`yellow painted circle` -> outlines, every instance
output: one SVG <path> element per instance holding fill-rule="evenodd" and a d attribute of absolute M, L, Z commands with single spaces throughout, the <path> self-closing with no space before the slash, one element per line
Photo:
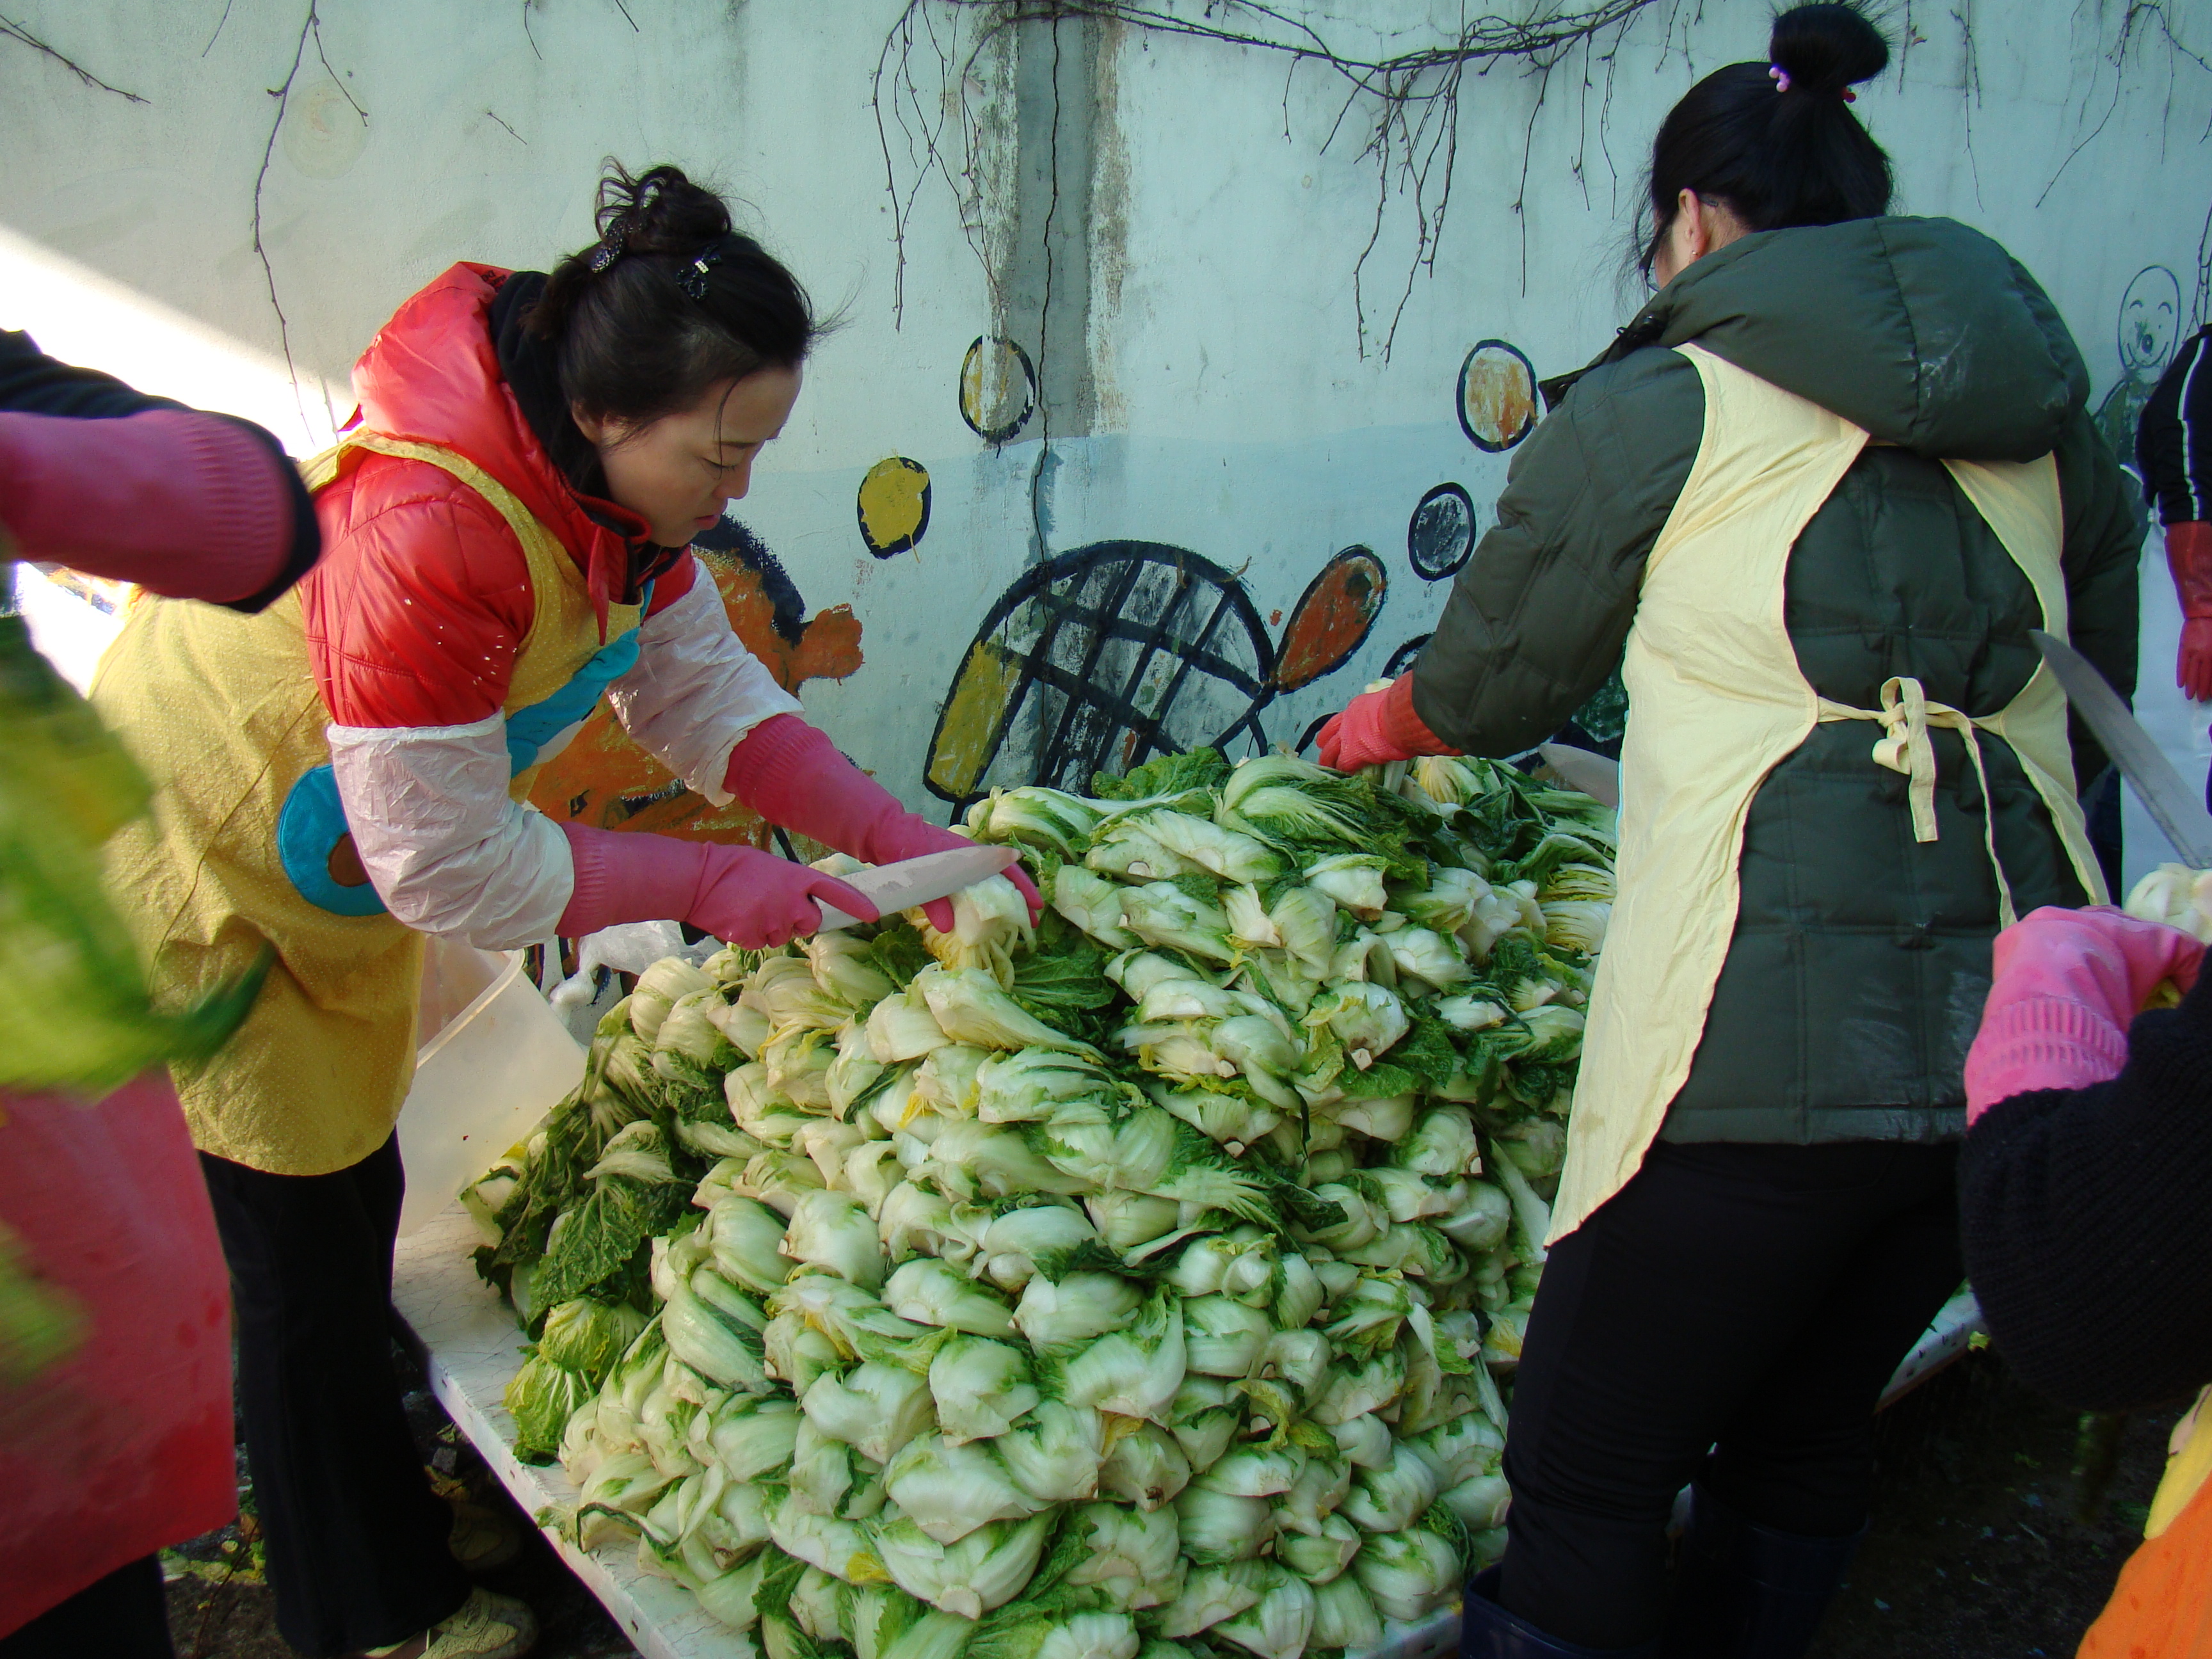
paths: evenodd
<path fill-rule="evenodd" d="M 958 404 L 963 421 L 985 441 L 997 444 L 1012 438 L 1028 422 L 1036 407 L 1036 389 L 1035 372 L 1027 354 L 1018 343 L 998 337 L 978 337 L 964 355 L 960 374 Z"/>
<path fill-rule="evenodd" d="M 886 557 L 915 547 L 927 532 L 931 505 L 931 485 L 928 472 L 919 462 L 895 455 L 880 461 L 870 469 L 860 485 L 856 504 L 859 526 L 865 544 L 878 558 Z"/>

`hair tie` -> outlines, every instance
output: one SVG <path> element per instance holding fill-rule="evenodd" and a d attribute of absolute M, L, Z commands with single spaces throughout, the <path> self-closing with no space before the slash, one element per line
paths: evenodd
<path fill-rule="evenodd" d="M 706 296 L 708 273 L 711 268 L 721 261 L 723 250 L 718 246 L 711 246 L 700 252 L 685 270 L 678 275 L 678 283 L 684 291 L 694 301 L 702 301 Z"/>
<path fill-rule="evenodd" d="M 1788 72 L 1778 64 L 1770 64 L 1769 76 L 1776 84 L 1778 92 L 1786 92 L 1791 89 L 1791 80 Z M 1842 89 L 1839 94 L 1842 100 L 1847 104 L 1854 104 L 1856 100 L 1856 92 L 1848 87 Z"/>
<path fill-rule="evenodd" d="M 626 235 L 624 228 L 618 224 L 606 233 L 599 244 L 586 258 L 585 263 L 589 274 L 601 275 L 613 264 L 623 252 Z"/>

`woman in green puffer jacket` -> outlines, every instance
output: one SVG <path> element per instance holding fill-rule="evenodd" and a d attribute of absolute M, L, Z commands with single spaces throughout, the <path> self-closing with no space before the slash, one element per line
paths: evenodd
<path fill-rule="evenodd" d="M 1777 1657 L 1802 1654 L 1866 1522 L 1873 1408 L 1893 1368 L 1961 1279 L 1954 1183 L 1965 1058 L 1989 987 L 1990 939 L 2015 915 L 2104 897 L 2075 795 L 2102 762 L 2069 740 L 2065 705 L 2027 637 L 2038 626 L 2071 638 L 2124 691 L 2133 685 L 2138 520 L 2130 489 L 2089 424 L 2085 367 L 2049 299 L 2000 246 L 1954 222 L 1889 217 L 1890 167 L 1847 105 L 1888 56 L 1881 34 L 1853 8 L 1813 4 L 1778 18 L 1768 62 L 1732 64 L 1699 82 L 1668 117 L 1654 148 L 1647 266 L 1660 291 L 1518 452 L 1498 515 L 1409 677 L 1355 702 L 1322 735 L 1322 760 L 1346 767 L 1431 751 L 1518 755 L 1554 732 L 1620 666 L 1631 701 L 1623 750 L 1620 892 L 1595 988 L 1549 1255 L 1521 1363 L 1504 1466 L 1514 1492 L 1507 1554 L 1468 1594 L 1462 1657 L 1598 1652 Z M 1664 1528 L 1680 1488 L 1694 1486 L 1693 1518 L 1668 1625 Z"/>

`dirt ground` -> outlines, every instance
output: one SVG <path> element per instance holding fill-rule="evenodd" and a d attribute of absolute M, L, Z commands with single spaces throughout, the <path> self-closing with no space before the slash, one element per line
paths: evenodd
<path fill-rule="evenodd" d="M 2101 1483 L 2080 1468 L 2086 1449 L 2093 1468 L 2106 1461 L 2082 1437 L 2083 1420 L 2019 1385 L 1993 1353 L 1975 1353 L 1895 1405 L 1881 1422 L 1873 1528 L 1809 1659 L 2057 1659 L 2070 1655 L 2108 1597 L 2122 1564 L 2136 1546 L 2164 1463 L 2166 1439 L 2186 1402 L 2131 1414 L 2118 1425 L 2093 1421 L 2088 1440 L 2112 1439 L 2109 1483 L 2087 1520 L 2081 1506 Z"/>
<path fill-rule="evenodd" d="M 1993 1353 L 1973 1353 L 1883 1416 L 1873 1529 L 1809 1659 L 2056 1659 L 2072 1655 L 2139 1534 L 2179 1405 L 2132 1415 L 2120 1428 L 2100 1513 L 2081 1518 L 2081 1420 L 2018 1385 Z M 194 1542 L 167 1558 L 171 1624 L 179 1659 L 293 1659 L 294 1650 L 276 1633 L 252 1510 L 251 1485 L 241 1455 L 242 1522 Z M 636 1650 L 533 1530 L 523 1558 L 485 1583 L 532 1603 L 543 1624 L 538 1659 L 623 1659 Z M 417 1388 L 408 1401 L 428 1466 L 481 1501 L 504 1502 L 504 1495 L 427 1393 Z"/>

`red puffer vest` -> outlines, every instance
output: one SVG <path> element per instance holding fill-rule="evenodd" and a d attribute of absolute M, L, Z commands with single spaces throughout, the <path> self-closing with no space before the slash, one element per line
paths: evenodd
<path fill-rule="evenodd" d="M 486 719 L 502 707 L 519 647 L 533 619 L 531 590 L 522 547 L 494 507 L 449 473 L 426 463 L 371 454 L 317 496 L 325 550 L 320 565 L 299 586 L 310 658 L 325 703 L 336 724 L 371 728 L 462 725 Z M 363 423 L 371 430 L 457 451 L 501 483 L 568 548 L 600 607 L 620 594 L 644 520 L 615 504 L 578 496 L 550 459 L 501 374 L 488 315 L 507 271 L 466 263 L 457 264 L 405 302 L 368 344 L 353 374 Z M 697 564 L 684 557 L 655 581 L 652 609 L 658 612 L 689 591 Z M 599 520 L 629 528 L 629 539 Z"/>

